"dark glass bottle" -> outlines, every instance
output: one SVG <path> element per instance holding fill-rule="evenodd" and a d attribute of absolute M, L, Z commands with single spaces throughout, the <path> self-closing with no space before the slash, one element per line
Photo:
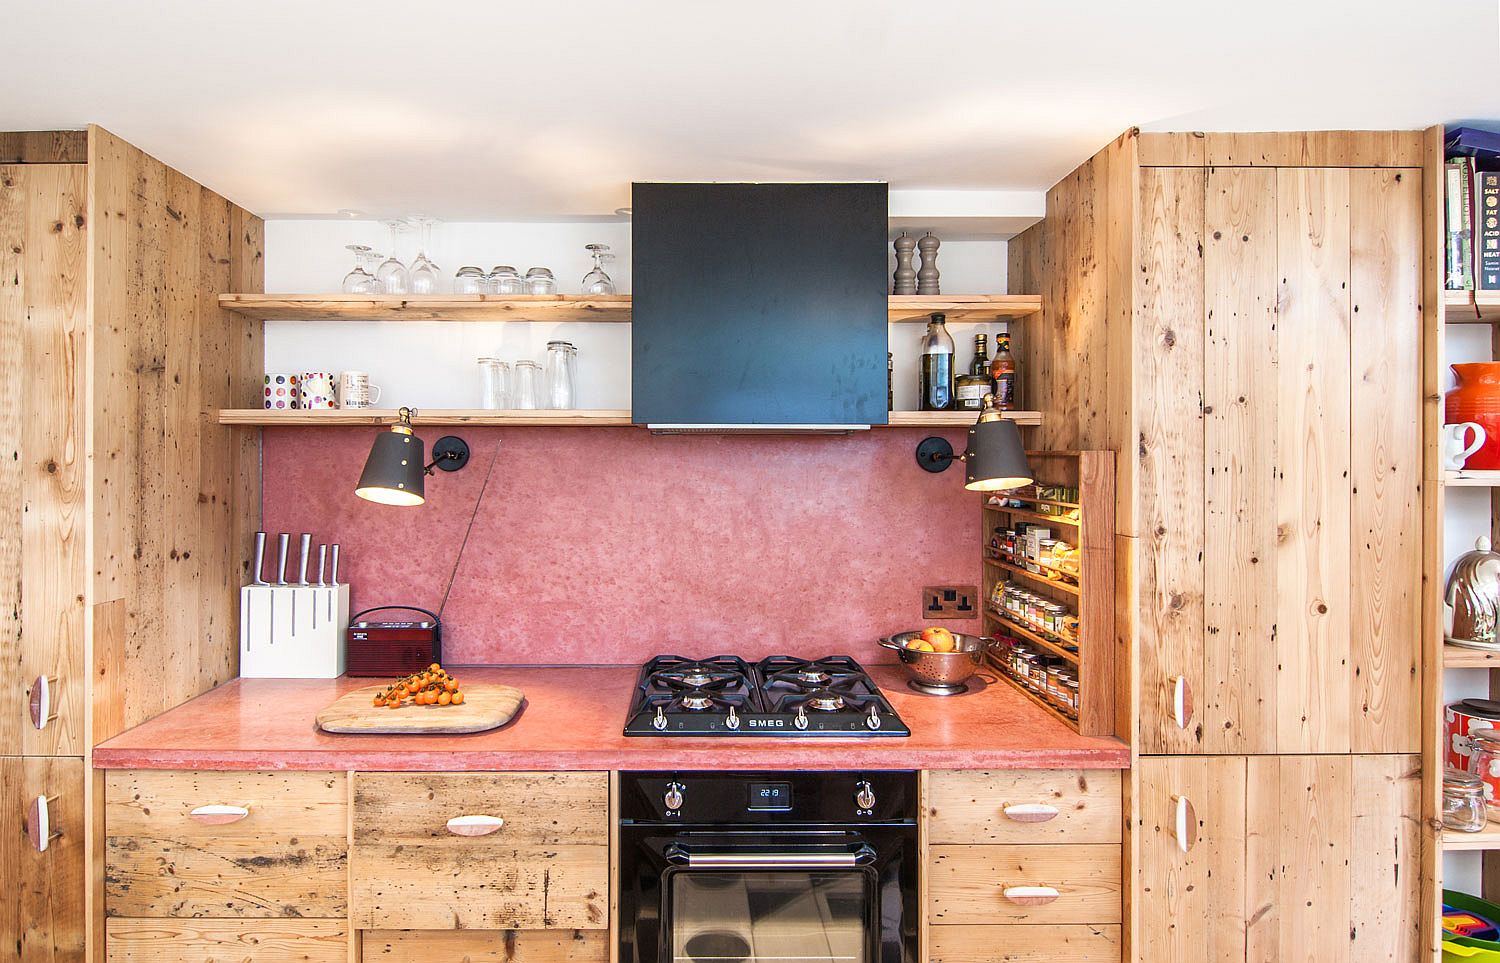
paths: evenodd
<path fill-rule="evenodd" d="M 984 396 L 992 391 L 992 385 L 989 373 L 989 361 L 987 353 L 987 336 L 981 333 L 975 335 L 975 354 L 968 371 L 955 379 L 955 407 L 959 410 L 980 412 Z"/>
<path fill-rule="evenodd" d="M 954 387 L 955 375 L 954 366 L 955 344 L 945 325 L 945 315 L 935 312 L 930 318 L 923 340 L 920 362 L 920 411 L 943 411 L 952 410 L 954 406 Z"/>
<path fill-rule="evenodd" d="M 990 364 L 990 376 L 993 383 L 997 406 L 1002 410 L 1011 410 L 1017 407 L 1017 373 L 1015 360 L 1010 351 L 1010 335 L 1006 333 L 997 335 L 997 352 Z"/>

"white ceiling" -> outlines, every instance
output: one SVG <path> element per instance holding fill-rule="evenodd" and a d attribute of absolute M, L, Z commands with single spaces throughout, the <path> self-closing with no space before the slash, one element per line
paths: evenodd
<path fill-rule="evenodd" d="M 374 214 L 422 211 L 450 220 L 599 217 L 629 204 L 630 180 L 884 179 L 895 188 L 1033 191 L 1046 188 L 1121 130 L 1411 128 L 1464 118 L 1500 117 L 1500 37 L 1496 0 L 1271 0 L 1218 4 L 1195 0 L 924 2 L 841 0 L 486 2 L 136 0 L 0 1 L 8 38 L 0 129 L 38 129 L 99 123 L 262 215 L 325 215 L 346 207 Z"/>

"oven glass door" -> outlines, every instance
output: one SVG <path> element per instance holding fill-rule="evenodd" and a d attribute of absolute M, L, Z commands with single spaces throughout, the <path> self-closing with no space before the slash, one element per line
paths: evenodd
<path fill-rule="evenodd" d="M 875 896 L 875 874 L 862 870 L 832 870 L 814 869 L 777 871 L 756 869 L 740 871 L 679 870 L 669 875 L 671 963 L 873 963 L 870 954 L 874 936 L 867 910 Z"/>
<path fill-rule="evenodd" d="M 682 837 L 668 849 L 669 868 L 664 875 L 668 963 L 874 963 L 877 943 L 879 875 L 873 865 L 875 851 L 860 838 L 839 833 L 809 837 L 714 839 Z"/>

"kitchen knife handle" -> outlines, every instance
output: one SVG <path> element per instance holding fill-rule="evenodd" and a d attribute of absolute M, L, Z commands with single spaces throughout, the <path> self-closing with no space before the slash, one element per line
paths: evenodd
<path fill-rule="evenodd" d="M 325 580 L 328 546 L 325 544 L 320 544 L 319 549 L 318 572 L 318 578 L 317 583 L 319 587 L 327 585 Z"/>
<path fill-rule="evenodd" d="M 302 533 L 300 543 L 299 566 L 299 575 L 298 584 L 305 586 L 309 584 L 307 578 L 311 549 L 312 537 L 310 533 Z"/>
<path fill-rule="evenodd" d="M 281 532 L 278 537 L 278 555 L 277 584 L 286 586 L 286 568 L 288 556 L 290 534 Z"/>
<path fill-rule="evenodd" d="M 263 576 L 263 570 L 265 551 L 266 533 L 262 531 L 255 534 L 254 558 L 253 583 L 259 585 L 268 584 Z"/>

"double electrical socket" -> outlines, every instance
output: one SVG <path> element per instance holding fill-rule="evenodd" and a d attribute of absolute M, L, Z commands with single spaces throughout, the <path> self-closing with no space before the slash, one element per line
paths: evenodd
<path fill-rule="evenodd" d="M 923 618 L 929 620 L 962 619 L 973 619 L 978 617 L 978 587 L 971 585 L 924 586 L 923 593 Z"/>

